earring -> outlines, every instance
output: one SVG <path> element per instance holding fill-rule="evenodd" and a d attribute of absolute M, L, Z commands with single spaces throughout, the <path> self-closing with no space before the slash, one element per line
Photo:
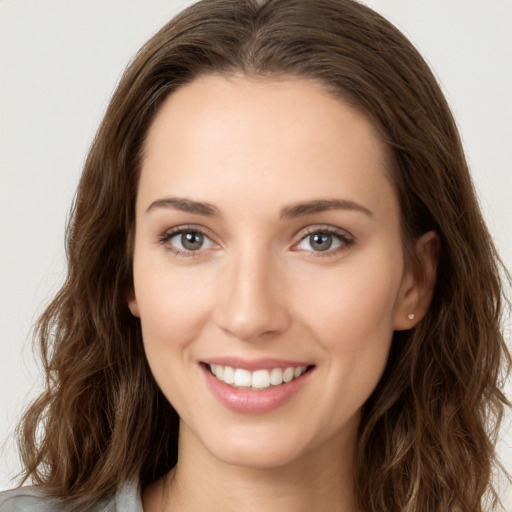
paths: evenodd
<path fill-rule="evenodd" d="M 413 313 L 411 313 L 407 315 L 407 317 L 409 320 L 413 320 L 415 318 L 415 314 Z"/>

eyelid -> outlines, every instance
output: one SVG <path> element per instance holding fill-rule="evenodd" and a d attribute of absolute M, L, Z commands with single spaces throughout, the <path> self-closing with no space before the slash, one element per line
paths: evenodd
<path fill-rule="evenodd" d="M 305 228 L 297 234 L 298 239 L 292 246 L 292 251 L 300 251 L 308 253 L 315 257 L 326 257 L 336 255 L 338 252 L 349 249 L 356 241 L 355 237 L 349 232 L 347 230 L 330 225 L 313 225 Z M 341 245 L 333 249 L 329 249 L 325 251 L 319 251 L 307 250 L 296 248 L 300 243 L 309 236 L 316 233 L 327 234 L 335 236 L 342 242 Z"/>
<path fill-rule="evenodd" d="M 184 225 L 180 225 L 167 229 L 158 235 L 158 243 L 162 245 L 166 245 L 168 249 L 174 253 L 175 255 L 187 257 L 198 257 L 206 251 L 220 247 L 220 244 L 215 241 L 210 231 L 201 225 L 193 224 L 186 224 Z M 167 243 L 172 239 L 172 238 L 180 234 L 189 232 L 195 232 L 200 234 L 206 238 L 215 246 L 203 249 L 202 248 L 195 251 L 182 250 Z"/>
<path fill-rule="evenodd" d="M 356 240 L 354 236 L 348 231 L 344 229 L 330 225 L 318 224 L 320 225 L 312 225 L 302 229 L 295 235 L 296 241 L 292 244 L 291 251 L 310 253 L 313 257 L 325 257 L 334 255 L 341 251 L 346 250 L 352 246 Z M 162 232 L 158 237 L 158 243 L 162 245 L 167 245 L 169 250 L 178 256 L 191 257 L 198 257 L 206 251 L 220 248 L 221 244 L 216 241 L 210 230 L 201 225 L 193 224 L 184 224 L 169 228 Z M 167 243 L 175 236 L 186 232 L 196 232 L 201 234 L 213 244 L 214 248 L 199 249 L 195 251 L 182 250 Z M 341 245 L 333 249 L 322 251 L 307 250 L 297 248 L 298 244 L 311 235 L 316 233 L 327 234 L 337 237 Z"/>

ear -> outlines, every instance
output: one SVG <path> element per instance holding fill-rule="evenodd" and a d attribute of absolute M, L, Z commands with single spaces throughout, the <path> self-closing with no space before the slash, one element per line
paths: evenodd
<path fill-rule="evenodd" d="M 395 310 L 395 319 L 394 330 L 405 330 L 410 329 L 416 325 L 426 314 L 430 305 L 435 286 L 440 246 L 440 239 L 436 232 L 430 231 L 420 237 L 416 242 L 415 248 L 416 262 L 411 265 L 404 275 L 397 299 Z"/>
<path fill-rule="evenodd" d="M 128 297 L 127 303 L 129 308 L 132 315 L 136 317 L 140 317 L 140 314 L 137 300 L 135 295 L 135 291 L 132 289 L 129 294 Z"/>

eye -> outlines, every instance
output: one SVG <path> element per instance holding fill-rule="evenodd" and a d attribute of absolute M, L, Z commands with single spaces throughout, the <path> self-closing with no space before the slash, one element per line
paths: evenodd
<path fill-rule="evenodd" d="M 204 233 L 197 229 L 183 228 L 179 228 L 179 229 L 164 233 L 164 235 L 160 238 L 160 242 L 169 246 L 172 251 L 179 255 L 189 255 L 192 253 L 215 247 L 215 245 L 211 239 Z"/>
<path fill-rule="evenodd" d="M 301 240 L 295 246 L 296 250 L 309 251 L 319 253 L 337 252 L 336 250 L 344 247 L 348 247 L 353 244 L 353 239 L 343 232 L 334 231 L 326 229 L 317 229 L 317 230 L 310 232 L 301 238 Z"/>

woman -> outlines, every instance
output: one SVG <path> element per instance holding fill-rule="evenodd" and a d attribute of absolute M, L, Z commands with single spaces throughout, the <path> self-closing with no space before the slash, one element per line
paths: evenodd
<path fill-rule="evenodd" d="M 0 497 L 0 510 L 209 510 L 241 508 L 245 510 L 482 511 L 495 461 L 493 441 L 506 400 L 499 388 L 501 371 L 510 360 L 500 330 L 502 302 L 499 260 L 479 211 L 455 125 L 435 79 L 417 52 L 397 30 L 371 10 L 353 1 L 327 0 L 254 1 L 212 0 L 188 8 L 150 40 L 127 70 L 113 98 L 88 157 L 79 188 L 68 237 L 68 280 L 38 323 L 47 379 L 47 390 L 28 410 L 19 431 L 26 476 L 39 486 L 11 491 Z"/>

